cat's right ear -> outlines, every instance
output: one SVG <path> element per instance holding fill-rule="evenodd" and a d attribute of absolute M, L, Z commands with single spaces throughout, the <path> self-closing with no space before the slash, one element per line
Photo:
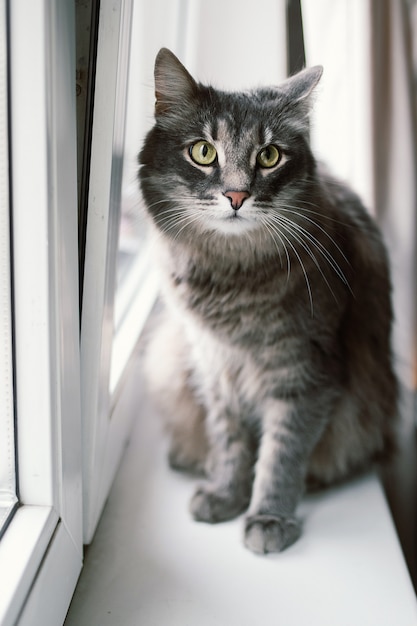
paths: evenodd
<path fill-rule="evenodd" d="M 197 90 L 197 84 L 189 73 L 174 54 L 166 48 L 162 48 L 157 55 L 155 62 L 155 95 L 156 99 L 155 106 L 155 116 L 160 116 L 174 114 L 184 109 L 193 98 Z"/>

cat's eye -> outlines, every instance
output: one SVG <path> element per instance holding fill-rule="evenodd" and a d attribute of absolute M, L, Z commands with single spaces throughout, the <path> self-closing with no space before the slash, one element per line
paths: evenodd
<path fill-rule="evenodd" d="M 217 152 L 214 146 L 210 143 L 204 140 L 200 140 L 191 146 L 189 152 L 191 157 L 194 162 L 200 165 L 207 166 L 213 164 L 217 157 Z"/>
<path fill-rule="evenodd" d="M 260 166 L 264 168 L 271 168 L 277 165 L 281 158 L 281 153 L 275 145 L 271 144 L 262 149 L 257 156 L 257 161 Z"/>

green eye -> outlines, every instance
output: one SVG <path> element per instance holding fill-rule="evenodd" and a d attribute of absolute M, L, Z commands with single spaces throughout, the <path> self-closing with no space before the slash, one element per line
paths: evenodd
<path fill-rule="evenodd" d="M 270 144 L 262 149 L 257 156 L 257 161 L 260 166 L 264 168 L 271 168 L 278 164 L 281 158 L 281 155 L 278 149 L 275 145 Z"/>
<path fill-rule="evenodd" d="M 207 141 L 201 140 L 191 146 L 189 152 L 191 157 L 194 162 L 200 165 L 207 166 L 212 164 L 216 160 L 217 154 L 215 147 Z"/>

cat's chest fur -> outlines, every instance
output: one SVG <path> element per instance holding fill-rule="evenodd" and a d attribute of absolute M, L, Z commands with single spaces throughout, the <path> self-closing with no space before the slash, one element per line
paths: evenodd
<path fill-rule="evenodd" d="M 220 341 L 194 319 L 189 318 L 184 329 L 187 342 L 190 347 L 189 360 L 194 372 L 193 385 L 197 393 L 208 406 L 216 406 L 219 402 L 224 403 L 232 410 L 244 418 L 249 416 L 253 419 L 261 399 L 266 393 L 268 382 L 261 373 L 250 352 Z M 243 412 L 242 407 L 247 407 Z"/>
<path fill-rule="evenodd" d="M 291 333 L 291 327 L 296 325 L 295 319 L 291 320 L 286 311 L 284 304 L 290 296 L 282 268 L 273 261 L 270 265 L 261 263 L 243 264 L 219 258 L 193 258 L 178 249 L 172 250 L 166 248 L 157 255 L 162 262 L 161 267 L 164 281 L 164 289 L 170 301 L 189 318 L 194 320 L 198 326 L 204 326 L 207 331 L 221 342 L 244 349 L 256 345 L 260 348 L 279 342 L 280 338 L 288 337 Z"/>
<path fill-rule="evenodd" d="M 312 372 L 319 370 L 318 355 L 311 341 L 311 319 L 308 313 L 304 316 L 296 294 L 300 291 L 294 281 L 289 286 L 285 273 L 276 259 L 275 264 L 244 266 L 236 264 L 231 269 L 225 266 L 205 267 L 202 260 L 200 265 L 176 248 L 175 252 L 162 245 L 158 255 L 162 272 L 164 296 L 187 341 L 191 368 L 195 371 L 203 396 L 214 401 L 216 396 L 229 398 L 229 403 L 255 405 L 263 397 L 292 393 L 310 383 Z M 323 321 L 321 331 L 315 319 L 317 330 L 315 339 L 319 341 L 321 332 L 325 344 L 332 329 Z M 308 299 L 304 293 L 301 303 L 308 312 Z"/>

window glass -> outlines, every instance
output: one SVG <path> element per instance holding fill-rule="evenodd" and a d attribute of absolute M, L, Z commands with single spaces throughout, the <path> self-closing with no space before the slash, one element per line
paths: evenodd
<path fill-rule="evenodd" d="M 132 24 L 126 114 L 125 138 L 123 158 L 123 175 L 122 179 L 116 275 L 116 286 L 114 304 L 114 336 L 110 376 L 110 392 L 112 396 L 126 369 L 126 365 L 157 295 L 158 285 L 155 273 L 152 266 L 147 235 L 146 221 L 138 181 L 138 154 L 145 135 L 153 123 L 153 63 L 156 52 L 163 44 L 176 48 L 178 36 L 178 22 L 185 7 L 179 2 L 171 2 L 168 7 L 163 0 L 156 0 L 152 3 L 133 3 Z M 156 36 L 152 25 L 163 20 L 164 26 Z"/>
<path fill-rule="evenodd" d="M 121 189 L 120 220 L 118 242 L 116 282 L 115 317 L 115 329 L 116 335 L 122 324 L 142 279 L 142 264 L 140 260 L 144 252 L 146 237 L 146 226 L 143 218 L 137 180 L 138 161 L 137 156 L 145 130 L 146 122 L 142 114 L 142 97 L 143 86 L 142 67 L 140 49 L 142 24 L 137 18 L 137 12 L 134 3 L 132 26 L 126 111 L 125 143 L 124 148 L 122 185 Z"/>

